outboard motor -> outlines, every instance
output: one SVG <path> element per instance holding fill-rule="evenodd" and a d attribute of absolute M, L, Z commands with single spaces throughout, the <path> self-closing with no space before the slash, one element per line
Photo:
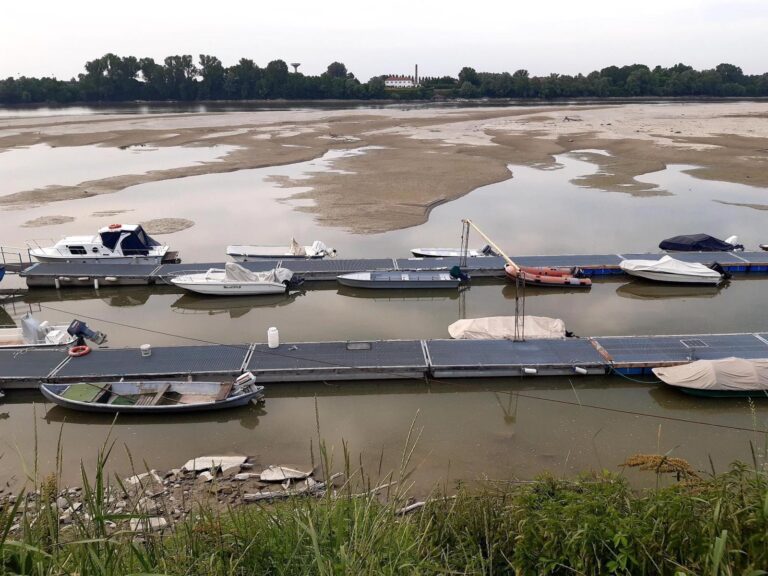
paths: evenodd
<path fill-rule="evenodd" d="M 483 255 L 488 256 L 498 256 L 494 250 L 492 249 L 490 245 L 485 245 L 480 251 Z"/>
<path fill-rule="evenodd" d="M 729 280 L 732 278 L 732 275 L 725 270 L 718 262 L 714 262 L 707 267 L 721 274 L 724 280 Z"/>
<path fill-rule="evenodd" d="M 67 329 L 68 333 L 77 339 L 76 346 L 85 346 L 85 338 L 99 345 L 103 344 L 107 340 L 107 336 L 101 332 L 92 330 L 82 321 L 75 319 L 71 323 Z"/>
<path fill-rule="evenodd" d="M 471 279 L 467 274 L 463 272 L 459 266 L 453 266 L 450 270 L 450 274 L 452 278 L 456 278 L 463 282 L 467 282 Z"/>

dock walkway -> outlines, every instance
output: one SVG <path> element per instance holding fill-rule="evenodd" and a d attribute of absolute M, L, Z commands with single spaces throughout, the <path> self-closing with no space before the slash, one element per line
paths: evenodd
<path fill-rule="evenodd" d="M 656 336 L 618 336 L 518 342 L 506 340 L 406 340 L 288 343 L 271 350 L 266 344 L 176 346 L 152 348 L 150 356 L 143 356 L 138 348 L 98 349 L 83 357 L 70 358 L 64 350 L 0 350 L 0 387 L 35 387 L 39 381 L 86 381 L 118 379 L 122 377 L 147 378 L 236 375 L 246 370 L 253 372 L 258 381 L 268 383 L 284 382 L 439 378 L 463 378 L 605 374 L 614 371 L 626 374 L 643 374 L 653 367 L 675 365 L 698 359 L 716 359 L 734 356 L 745 358 L 768 358 L 768 333 Z"/>
<path fill-rule="evenodd" d="M 29 287 L 79 286 L 148 285 L 169 282 L 173 276 L 187 273 L 204 272 L 210 268 L 224 268 L 224 262 L 211 263 L 192 263 L 152 265 L 134 264 L 35 263 L 19 274 L 25 278 Z M 256 272 L 269 270 L 276 266 L 283 266 L 310 281 L 330 281 L 342 274 L 365 271 L 447 270 L 459 264 L 459 258 L 376 258 L 372 259 L 265 260 L 242 263 L 244 267 Z M 523 266 L 580 267 L 587 276 L 623 274 L 618 264 L 625 259 L 657 259 L 664 254 L 646 253 L 642 254 L 597 254 L 546 256 L 513 256 L 513 260 Z M 729 273 L 745 273 L 768 274 L 768 251 L 752 252 L 705 252 L 675 253 L 674 257 L 683 261 L 710 264 L 716 261 Z M 472 277 L 498 277 L 503 274 L 504 260 L 500 257 L 468 258 L 465 269 Z"/>

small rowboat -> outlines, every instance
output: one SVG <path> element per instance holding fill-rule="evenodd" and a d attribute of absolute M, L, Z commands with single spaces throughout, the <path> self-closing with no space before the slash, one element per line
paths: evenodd
<path fill-rule="evenodd" d="M 415 257 L 430 258 L 461 257 L 462 255 L 462 250 L 458 248 L 415 248 L 410 251 Z M 487 245 L 480 249 L 468 249 L 467 254 L 468 257 L 488 257 L 497 256 L 497 255 L 490 246 Z"/>
<path fill-rule="evenodd" d="M 359 288 L 390 289 L 424 289 L 457 288 L 461 282 L 461 278 L 448 272 L 428 271 L 399 271 L 397 272 L 359 272 L 338 276 L 337 280 L 341 285 Z"/>
<path fill-rule="evenodd" d="M 40 390 L 47 399 L 61 407 L 90 412 L 134 414 L 183 413 L 197 411 L 210 411 L 247 405 L 250 401 L 261 399 L 264 387 L 255 385 L 255 378 L 252 373 L 246 372 L 232 382 L 154 381 L 95 382 L 68 384 L 41 384 Z"/>
<path fill-rule="evenodd" d="M 586 288 L 590 288 L 592 284 L 591 279 L 587 278 L 578 277 L 578 271 L 574 269 L 570 269 L 543 267 L 514 267 L 509 264 L 505 266 L 505 273 L 508 278 L 515 281 L 520 278 L 527 284 L 550 287 L 566 287 L 571 288 L 575 287 Z"/>

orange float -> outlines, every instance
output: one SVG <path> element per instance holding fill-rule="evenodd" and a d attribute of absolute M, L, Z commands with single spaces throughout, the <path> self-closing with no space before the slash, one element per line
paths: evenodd
<path fill-rule="evenodd" d="M 71 357 L 81 357 L 87 355 L 91 350 L 89 346 L 85 345 L 81 345 L 77 346 L 74 346 L 69 349 L 68 354 Z"/>
<path fill-rule="evenodd" d="M 579 287 L 588 288 L 593 284 L 590 278 L 578 278 L 571 269 L 540 267 L 520 267 L 516 268 L 510 265 L 505 265 L 505 273 L 508 278 L 512 280 L 522 279 L 527 284 L 540 286 L 561 287 Z"/>

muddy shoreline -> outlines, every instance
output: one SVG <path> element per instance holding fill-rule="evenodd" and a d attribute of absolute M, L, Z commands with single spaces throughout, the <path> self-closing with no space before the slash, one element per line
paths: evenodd
<path fill-rule="evenodd" d="M 19 209 L 114 192 L 142 183 L 298 163 L 320 158 L 329 151 L 367 149 L 366 153 L 345 156 L 332 161 L 333 172 L 314 173 L 302 180 L 282 179 L 280 186 L 310 188 L 296 196 L 314 203 L 297 209 L 312 213 L 320 223 L 360 233 L 376 233 L 419 225 L 427 220 L 432 206 L 455 199 L 477 188 L 512 177 L 508 165 L 516 164 L 545 169 L 558 168 L 554 155 L 575 152 L 597 166 L 597 172 L 574 179 L 577 185 L 639 196 L 670 194 L 637 178 L 675 163 L 689 165 L 688 173 L 697 178 L 768 187 L 768 102 L 681 102 L 647 104 L 579 104 L 534 106 L 444 107 L 403 109 L 271 110 L 172 114 L 108 114 L 95 116 L 13 117 L 0 119 L 0 151 L 41 144 L 56 147 L 96 146 L 123 147 L 143 145 L 170 147 L 233 146 L 229 152 L 216 160 L 138 174 L 118 174 L 69 186 L 57 185 L 15 192 L 0 197 L 0 207 Z M 607 155 L 588 152 L 603 149 Z"/>

